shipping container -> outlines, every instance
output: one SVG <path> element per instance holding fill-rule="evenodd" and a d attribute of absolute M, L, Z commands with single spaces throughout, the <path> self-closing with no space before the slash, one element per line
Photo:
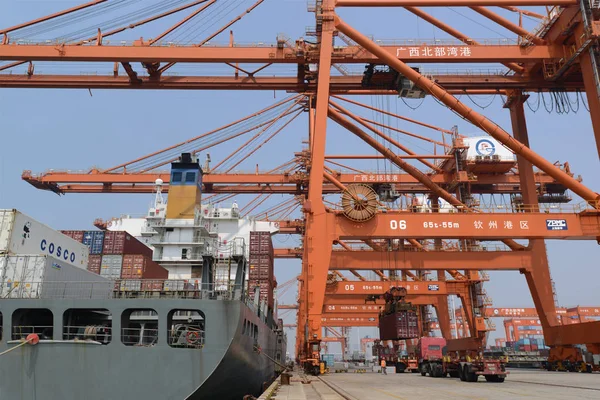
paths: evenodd
<path fill-rule="evenodd" d="M 83 241 L 82 239 L 83 244 L 87 245 L 89 249 L 89 253 L 95 255 L 102 254 L 103 252 L 105 233 L 104 231 L 86 231 L 83 235 Z"/>
<path fill-rule="evenodd" d="M 0 211 L 0 255 L 47 255 L 74 266 L 82 269 L 86 269 L 88 264 L 88 252 L 87 247 L 71 238 L 35 220 L 16 210 L 9 210 L 5 209 Z"/>
<path fill-rule="evenodd" d="M 273 255 L 273 248 L 271 236 L 270 232 L 250 232 L 250 255 L 256 255 L 260 254 L 267 255 Z"/>
<path fill-rule="evenodd" d="M 143 280 L 142 283 L 142 290 L 145 291 L 163 291 L 164 284 L 165 280 Z"/>
<path fill-rule="evenodd" d="M 168 271 L 152 260 L 151 258 L 144 255 L 124 255 L 123 260 L 121 274 L 121 279 L 168 279 Z"/>
<path fill-rule="evenodd" d="M 321 356 L 321 360 L 326 363 L 326 367 L 332 368 L 334 365 L 334 355 L 332 354 L 324 354 L 322 355 Z"/>
<path fill-rule="evenodd" d="M 142 254 L 152 258 L 152 250 L 134 237 L 126 232 L 120 231 L 107 231 L 104 236 L 103 251 L 104 256 L 105 255 Z"/>
<path fill-rule="evenodd" d="M 164 281 L 164 291 L 180 291 L 185 290 L 186 285 L 186 281 L 184 280 L 168 280 Z"/>
<path fill-rule="evenodd" d="M 121 275 L 123 256 L 121 255 L 103 255 L 102 258 L 100 274 L 102 276 L 111 279 L 120 279 Z"/>
<path fill-rule="evenodd" d="M 250 253 L 249 262 L 249 279 L 254 281 L 255 280 L 263 280 L 274 281 L 274 257 L 269 254 L 256 254 Z"/>
<path fill-rule="evenodd" d="M 142 280 L 126 279 L 121 281 L 120 286 L 120 290 L 123 291 L 140 291 L 142 286 Z"/>
<path fill-rule="evenodd" d="M 49 256 L 31 255 L 0 256 L 0 298 L 71 299 L 107 299 L 111 297 L 112 286 L 110 281 L 90 272 Z"/>
<path fill-rule="evenodd" d="M 71 238 L 80 243 L 84 242 L 83 241 L 84 235 L 84 231 L 76 230 L 75 231 L 71 230 L 64 230 L 59 232 Z"/>
<path fill-rule="evenodd" d="M 100 274 L 102 262 L 102 255 L 90 255 L 89 258 L 88 266 L 87 270 L 91 272 L 96 274 Z"/>
<path fill-rule="evenodd" d="M 400 310 L 393 313 L 380 316 L 379 323 L 380 335 L 380 339 L 385 340 L 400 340 L 404 339 L 417 338 L 419 337 L 418 321 L 418 316 L 414 311 L 408 310 Z"/>

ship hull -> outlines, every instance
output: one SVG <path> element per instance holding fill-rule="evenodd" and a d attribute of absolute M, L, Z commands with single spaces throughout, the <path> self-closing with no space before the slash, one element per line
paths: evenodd
<path fill-rule="evenodd" d="M 270 382 L 275 376 L 276 365 L 267 357 L 274 359 L 278 346 L 276 333 L 243 302 L 229 301 L 178 299 L 49 300 L 0 300 L 4 332 L 0 345 L 0 352 L 13 348 L 17 343 L 10 343 L 11 317 L 16 309 L 50 309 L 54 319 L 54 340 L 41 342 L 35 346 L 25 345 L 0 357 L 0 399 L 23 400 L 60 400 L 71 399 L 104 400 L 117 398 L 171 400 L 240 400 L 246 394 L 259 395 L 264 383 Z M 105 309 L 111 311 L 113 336 L 111 342 L 107 345 L 62 340 L 63 313 L 70 308 L 85 309 Z M 179 348 L 170 347 L 167 340 L 167 316 L 172 310 L 201 310 L 205 317 L 205 346 L 201 349 Z M 158 313 L 158 341 L 153 347 L 125 346 L 117 332 L 121 332 L 121 317 L 125 311 L 134 309 L 139 310 L 153 309 Z M 250 336 L 244 327 L 247 323 L 254 324 L 258 329 L 257 339 Z M 254 351 L 255 343 L 261 348 L 260 352 Z M 282 355 L 286 349 L 280 349 Z"/>

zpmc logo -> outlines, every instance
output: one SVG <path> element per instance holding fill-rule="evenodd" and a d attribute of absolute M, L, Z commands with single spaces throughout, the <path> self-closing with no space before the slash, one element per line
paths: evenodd
<path fill-rule="evenodd" d="M 481 139 L 476 143 L 475 148 L 478 155 L 486 156 L 490 156 L 495 154 L 495 147 L 494 143 L 487 139 Z"/>

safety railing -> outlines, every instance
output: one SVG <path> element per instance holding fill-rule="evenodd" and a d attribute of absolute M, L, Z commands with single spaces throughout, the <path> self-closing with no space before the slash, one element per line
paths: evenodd
<path fill-rule="evenodd" d="M 26 339 L 28 335 L 33 334 L 37 334 L 41 340 L 53 340 L 53 326 L 41 325 L 19 325 L 12 327 L 12 340 L 19 340 Z"/>
<path fill-rule="evenodd" d="M 243 300 L 243 296 L 245 285 L 228 284 L 220 282 L 217 287 L 216 283 L 209 284 L 185 279 L 158 280 L 146 279 L 116 279 L 107 281 L 89 282 L 15 282 L 9 287 L 3 286 L 0 290 L 0 299 L 12 298 L 19 299 L 40 299 L 44 300 L 55 299 L 73 299 L 82 300 L 86 299 L 97 300 L 116 298 L 169 298 L 192 299 L 221 300 Z"/>
<path fill-rule="evenodd" d="M 152 329 L 141 327 L 143 328 L 121 328 L 121 340 L 123 344 L 127 346 L 148 347 L 152 347 L 156 345 L 158 341 L 158 329 Z"/>
<path fill-rule="evenodd" d="M 76 326 L 70 326 L 63 326 L 63 340 L 70 340 L 93 341 L 105 344 L 111 343 L 112 335 L 112 329 L 110 326 L 98 325 Z"/>
<path fill-rule="evenodd" d="M 590 204 L 586 202 L 572 203 L 540 203 L 539 205 L 525 204 L 485 204 L 479 206 L 474 210 L 485 213 L 501 213 L 503 214 L 510 213 L 579 213 L 600 208 L 600 202 L 595 201 Z"/>
<path fill-rule="evenodd" d="M 172 280 L 116 280 L 113 295 L 114 298 L 168 298 L 191 299 L 220 300 L 242 300 L 242 293 L 245 285 L 239 285 L 223 283 L 216 284 L 203 283 L 183 279 L 179 280 L 174 279 Z"/>
<path fill-rule="evenodd" d="M 469 45 L 457 39 L 438 39 L 431 38 L 427 39 L 375 39 L 374 42 L 381 46 L 419 46 L 423 45 L 432 46 L 444 46 L 465 47 Z M 478 42 L 479 45 L 492 46 L 510 46 L 517 45 L 518 43 L 517 39 L 503 38 L 470 38 L 474 41 Z"/>
<path fill-rule="evenodd" d="M 50 281 L 15 281 L 9 284 L 3 285 L 0 289 L 0 299 L 12 298 L 25 299 L 106 299 L 111 298 L 114 287 L 112 282 L 108 281 L 81 282 L 77 281 L 64 281 L 60 282 Z"/>
<path fill-rule="evenodd" d="M 205 332 L 200 327 L 181 324 L 174 327 L 168 334 L 168 343 L 170 347 L 184 348 L 201 349 L 204 347 L 205 339 Z"/>
<path fill-rule="evenodd" d="M 481 204 L 475 207 L 471 207 L 470 211 L 475 213 L 510 214 L 533 213 L 542 213 L 546 214 L 553 213 L 564 213 L 569 214 L 580 213 L 585 211 L 600 210 L 600 201 L 592 201 L 594 202 L 566 203 L 541 203 L 537 205 L 515 203 L 487 204 Z M 379 207 L 380 211 L 415 213 L 435 213 L 428 205 L 419 204 L 414 206 L 410 205 L 402 205 L 399 207 L 388 209 L 382 206 Z M 459 213 L 467 212 L 466 207 L 455 207 L 445 206 L 440 209 L 438 214 L 443 215 Z M 341 213 L 341 203 L 326 202 L 327 206 Z M 450 215 L 448 223 L 452 219 Z"/>

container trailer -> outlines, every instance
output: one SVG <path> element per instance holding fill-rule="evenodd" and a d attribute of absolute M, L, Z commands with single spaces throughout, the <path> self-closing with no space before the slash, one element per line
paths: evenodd
<path fill-rule="evenodd" d="M 479 375 L 485 376 L 486 381 L 502 383 L 508 374 L 506 370 L 505 363 L 501 360 L 488 357 L 480 357 L 474 358 L 448 354 L 446 351 L 446 342 L 445 338 L 423 337 L 419 340 L 417 347 L 419 362 L 419 367 L 421 375 L 439 378 L 448 376 L 468 382 L 477 382 Z"/>

